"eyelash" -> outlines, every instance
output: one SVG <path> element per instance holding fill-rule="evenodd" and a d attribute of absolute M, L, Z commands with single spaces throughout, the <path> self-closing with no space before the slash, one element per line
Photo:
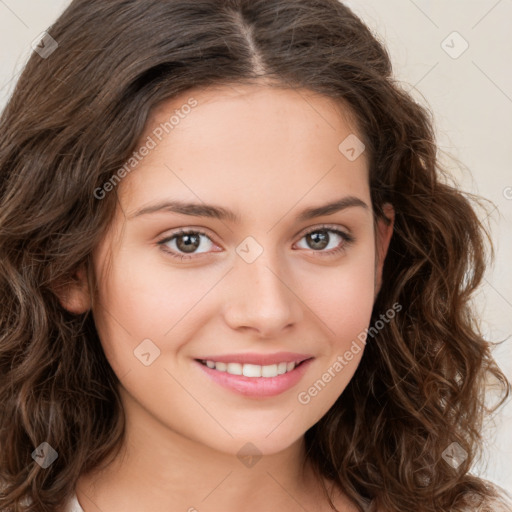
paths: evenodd
<path fill-rule="evenodd" d="M 301 239 L 312 233 L 320 231 L 327 231 L 339 235 L 343 240 L 342 244 L 336 248 L 329 251 L 317 250 L 310 249 L 312 252 L 324 257 L 323 255 L 328 255 L 325 257 L 331 257 L 336 255 L 345 250 L 347 246 L 351 244 L 355 241 L 354 237 L 332 226 L 326 225 L 321 225 L 302 234 Z M 162 239 L 157 242 L 164 252 L 173 258 L 180 259 L 178 260 L 191 259 L 202 256 L 206 253 L 190 254 L 177 254 L 173 251 L 166 248 L 165 244 L 177 238 L 181 235 L 201 235 L 206 237 L 211 240 L 211 237 L 207 234 L 199 230 L 186 230 L 182 229 Z"/>

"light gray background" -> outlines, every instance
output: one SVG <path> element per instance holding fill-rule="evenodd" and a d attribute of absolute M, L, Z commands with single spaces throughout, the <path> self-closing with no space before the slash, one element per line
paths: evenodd
<path fill-rule="evenodd" d="M 485 334 L 494 342 L 512 335 L 512 274 L 509 262 L 512 252 L 512 72 L 511 64 L 512 42 L 510 21 L 512 17 L 512 0 L 366 0 L 345 2 L 364 20 L 389 49 L 394 64 L 396 77 L 416 100 L 428 106 L 434 113 L 442 162 L 448 165 L 464 190 L 480 194 L 493 201 L 497 208 L 485 221 L 490 223 L 497 252 L 496 265 L 486 273 L 484 285 L 476 298 Z M 0 0 L 0 109 L 4 106 L 14 86 L 17 77 L 31 51 L 31 42 L 50 26 L 70 2 L 65 0 Z M 511 401 L 486 433 L 489 443 L 485 459 L 474 469 L 512 492 L 512 405 Z M 495 352 L 496 358 L 508 377 L 512 380 L 512 339 L 502 344 Z M 465 167 L 457 169 L 447 157 L 448 153 L 461 160 Z M 464 44 L 466 40 L 469 48 L 455 59 Z M 451 35 L 455 30 L 462 38 Z"/>

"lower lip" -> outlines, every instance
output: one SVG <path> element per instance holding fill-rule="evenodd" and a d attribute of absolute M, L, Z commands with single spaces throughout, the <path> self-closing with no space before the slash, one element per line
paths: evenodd
<path fill-rule="evenodd" d="M 245 396 L 256 397 L 269 397 L 278 395 L 286 391 L 296 385 L 307 370 L 313 359 L 310 359 L 303 362 L 291 371 L 274 377 L 248 377 L 241 375 L 234 375 L 209 368 L 198 361 L 194 360 L 194 363 L 200 367 L 210 378 L 222 386 Z"/>

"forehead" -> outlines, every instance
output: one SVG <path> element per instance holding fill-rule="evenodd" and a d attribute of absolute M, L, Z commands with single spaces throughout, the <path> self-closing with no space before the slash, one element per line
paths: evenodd
<path fill-rule="evenodd" d="M 301 121 L 299 127 L 305 130 L 328 127 L 332 130 L 349 131 L 363 138 L 358 127 L 357 118 L 346 102 L 341 99 L 337 100 L 304 88 L 286 88 L 280 85 L 235 84 L 237 85 L 222 85 L 191 89 L 177 96 L 162 102 L 153 108 L 148 118 L 143 136 L 151 133 L 153 129 L 172 120 L 171 132 L 179 125 L 190 125 L 197 129 L 203 124 L 209 130 L 212 117 L 222 114 L 223 118 L 214 120 L 218 126 L 216 132 L 220 133 L 225 125 L 225 131 L 229 131 L 229 126 L 225 122 L 234 121 L 240 129 L 245 124 L 264 122 L 268 132 L 281 127 L 292 121 Z M 192 117 L 189 123 L 182 123 L 188 117 Z M 192 102 L 196 104 L 192 108 L 188 108 Z"/>
<path fill-rule="evenodd" d="M 216 203 L 229 202 L 233 205 L 233 193 L 237 193 L 241 203 L 249 204 L 264 199 L 291 206 L 306 194 L 320 198 L 326 194 L 338 197 L 344 192 L 368 197 L 368 179 L 366 153 L 352 162 L 340 149 L 340 143 L 354 135 L 362 139 L 351 111 L 331 98 L 303 89 L 285 89 L 268 86 L 234 85 L 191 90 L 160 104 L 152 111 L 140 140 L 141 145 L 150 138 L 155 146 L 121 183 L 123 197 L 134 207 L 166 194 L 188 199 L 202 199 Z"/>

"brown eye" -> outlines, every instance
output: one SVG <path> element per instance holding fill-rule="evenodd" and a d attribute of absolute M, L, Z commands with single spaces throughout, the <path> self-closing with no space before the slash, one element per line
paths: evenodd
<path fill-rule="evenodd" d="M 162 246 L 163 250 L 171 255 L 182 259 L 188 255 L 201 254 L 209 252 L 214 244 L 209 237 L 209 236 L 202 232 L 189 230 L 191 231 L 181 231 L 173 234 L 159 241 L 158 245 Z M 198 251 L 197 250 L 201 246 L 206 250 Z"/>
<path fill-rule="evenodd" d="M 182 234 L 184 235 L 179 235 L 175 237 L 176 241 L 176 245 L 179 250 L 188 253 L 194 252 L 200 244 L 200 237 L 196 234 Z"/>
<path fill-rule="evenodd" d="M 347 245 L 354 241 L 352 236 L 337 229 L 325 227 L 320 227 L 305 233 L 302 238 L 306 241 L 307 247 L 301 247 L 307 249 L 311 249 L 315 252 L 324 253 L 331 255 L 343 250 Z"/>
<path fill-rule="evenodd" d="M 327 230 L 318 230 L 308 234 L 305 238 L 308 242 L 308 245 L 313 249 L 320 250 L 324 249 L 328 244 L 330 240 Z"/>

